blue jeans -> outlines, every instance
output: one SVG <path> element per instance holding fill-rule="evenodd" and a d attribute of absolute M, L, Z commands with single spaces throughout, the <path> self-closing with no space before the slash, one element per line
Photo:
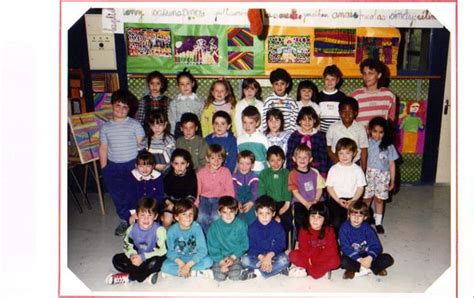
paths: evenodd
<path fill-rule="evenodd" d="M 121 220 L 128 222 L 128 220 L 130 215 L 129 210 L 135 208 L 130 208 L 130 202 L 127 201 L 126 194 L 127 184 L 129 175 L 131 175 L 131 171 L 135 168 L 135 160 L 130 161 L 122 163 L 115 163 L 109 160 L 108 159 L 106 167 L 102 169 L 104 180 L 105 185 L 112 199 L 115 206 L 117 215 L 119 216 Z"/>
<path fill-rule="evenodd" d="M 197 221 L 202 227 L 203 231 L 206 235 L 209 228 L 212 223 L 219 218 L 218 211 L 218 202 L 219 198 L 208 198 L 201 195 L 199 205 L 199 209 Z"/>
<path fill-rule="evenodd" d="M 172 260 L 168 258 L 164 261 L 164 262 L 161 268 L 161 271 L 175 276 L 179 276 L 179 266 Z M 201 261 L 192 266 L 191 270 L 194 271 L 209 269 L 213 264 L 212 260 L 209 256 L 205 256 Z M 194 256 L 184 256 L 179 258 L 185 263 L 189 262 L 192 258 Z"/>
<path fill-rule="evenodd" d="M 259 269 L 263 277 L 267 278 L 272 276 L 278 274 L 285 269 L 288 268 L 290 263 L 287 255 L 283 252 L 274 256 L 272 259 L 272 268 L 271 272 L 263 272 L 260 268 L 260 262 L 257 256 L 251 256 L 247 254 L 241 257 L 241 262 L 243 267 L 247 269 Z"/>

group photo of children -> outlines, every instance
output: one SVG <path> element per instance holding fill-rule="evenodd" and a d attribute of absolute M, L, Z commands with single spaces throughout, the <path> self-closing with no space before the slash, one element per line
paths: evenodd
<path fill-rule="evenodd" d="M 410 200 L 419 200 L 419 191 L 437 196 L 436 188 L 421 189 L 414 195 L 411 187 L 402 183 L 400 166 L 405 160 L 416 165 L 416 177 L 422 177 L 423 152 L 419 144 L 431 136 L 425 129 L 427 103 L 416 103 L 422 110 L 424 119 L 414 112 L 407 113 L 401 108 L 399 96 L 390 88 L 392 56 L 386 44 L 380 57 L 369 50 L 357 57 L 357 84 L 342 87 L 347 79 L 344 64 L 328 63 L 307 76 L 299 76 L 283 66 L 282 60 L 305 57 L 302 53 L 283 53 L 277 65 L 264 76 L 241 75 L 237 78 L 219 73 L 206 74 L 207 85 L 202 83 L 203 74 L 186 65 L 171 73 L 164 67 L 147 65 L 148 72 L 133 77 L 145 87 L 140 95 L 130 85 L 117 87 L 110 95 L 111 114 L 98 129 L 98 185 L 102 187 L 106 203 L 106 216 L 99 221 L 101 237 L 108 243 L 114 243 L 114 248 L 103 251 L 93 270 L 103 274 L 100 283 L 112 291 L 130 290 L 135 284 L 144 285 L 141 289 L 155 291 L 168 281 L 179 280 L 180 285 L 194 287 L 204 280 L 212 281 L 217 290 L 226 291 L 229 283 L 244 289 L 253 281 L 263 285 L 275 279 L 318 282 L 340 280 L 346 283 L 361 283 L 369 291 L 373 281 L 379 284 L 390 281 L 391 270 L 409 271 L 410 257 L 384 250 L 385 242 L 396 243 L 404 250 L 417 253 L 416 259 L 429 261 L 415 249 L 419 230 L 410 234 L 411 225 L 402 225 L 416 217 L 405 200 L 400 203 L 410 210 L 405 216 L 391 212 L 399 191 L 406 191 Z M 216 39 L 202 38 L 203 50 L 199 58 L 189 56 L 193 48 L 185 43 L 192 37 L 180 37 L 183 44 L 178 53 L 183 64 L 218 65 L 223 51 L 215 45 Z M 154 34 L 167 40 L 166 44 L 151 44 L 145 55 L 173 55 L 163 49 L 171 46 L 169 30 L 132 31 L 137 42 L 133 46 L 140 50 L 140 34 Z M 400 149 L 400 136 L 405 140 L 410 138 L 414 152 L 407 156 Z M 80 250 L 69 241 L 69 258 Z M 80 222 L 80 218 L 70 218 L 70 235 L 75 233 L 71 226 Z M 437 215 L 449 213 L 449 209 L 436 205 Z M 450 254 L 448 245 L 439 250 L 448 259 Z M 417 209 L 424 216 L 432 216 L 428 209 Z M 416 84 L 418 94 L 428 84 Z M 400 230 L 406 231 L 407 239 L 400 239 Z M 416 137 L 407 133 L 415 125 Z M 409 118 L 402 126 L 399 116 Z M 447 186 L 437 195 L 450 192 Z M 128 56 L 142 56 L 138 50 Z M 320 40 L 329 41 L 333 38 L 328 35 Z M 213 49 L 204 47 L 212 41 Z M 429 217 L 426 222 L 437 221 Z"/>

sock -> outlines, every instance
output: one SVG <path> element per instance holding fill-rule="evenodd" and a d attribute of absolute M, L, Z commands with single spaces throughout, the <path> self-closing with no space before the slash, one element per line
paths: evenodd
<path fill-rule="evenodd" d="M 374 213 L 375 225 L 381 225 L 382 219 L 382 214 L 380 214 Z"/>

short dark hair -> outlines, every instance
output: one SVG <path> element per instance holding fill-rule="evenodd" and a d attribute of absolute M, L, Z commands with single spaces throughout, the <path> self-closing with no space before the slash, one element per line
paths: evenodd
<path fill-rule="evenodd" d="M 291 92 L 293 85 L 292 79 L 290 75 L 286 70 L 281 68 L 277 68 L 270 73 L 270 80 L 271 84 L 275 83 L 277 81 L 281 80 L 285 81 L 288 85 L 285 91 L 285 93 L 287 93 Z"/>
<path fill-rule="evenodd" d="M 356 201 L 351 203 L 348 207 L 348 214 L 355 213 L 360 213 L 364 215 L 364 216 L 368 216 L 369 215 L 369 211 L 368 206 L 363 202 L 364 201 L 359 199 L 359 200 Z"/>
<path fill-rule="evenodd" d="M 260 113 L 256 107 L 254 106 L 247 106 L 242 112 L 242 120 L 244 116 L 245 117 L 248 117 L 259 123 L 261 122 L 261 117 Z"/>
<path fill-rule="evenodd" d="M 358 102 L 355 98 L 346 96 L 345 98 L 341 100 L 338 107 L 338 111 L 342 111 L 342 108 L 347 105 L 351 107 L 353 111 L 358 112 L 359 110 L 359 106 Z"/>
<path fill-rule="evenodd" d="M 267 151 L 267 160 L 269 160 L 271 156 L 272 155 L 276 155 L 282 158 L 283 162 L 285 159 L 285 154 L 283 150 L 280 146 L 274 145 L 273 145 L 269 147 Z"/>
<path fill-rule="evenodd" d="M 191 154 L 185 149 L 180 148 L 176 148 L 171 155 L 170 160 L 170 162 L 174 162 L 172 161 L 177 157 L 181 157 L 189 164 L 188 168 L 193 169 L 193 164 Z"/>
<path fill-rule="evenodd" d="M 271 108 L 268 112 L 267 110 L 265 122 L 266 120 L 267 124 L 271 117 L 273 117 L 280 120 L 281 123 L 279 131 L 283 131 L 285 122 L 284 117 L 282 111 L 276 108 Z M 270 129 L 268 125 L 265 133 L 268 134 L 270 131 Z"/>
<path fill-rule="evenodd" d="M 345 149 L 349 150 L 354 153 L 357 153 L 358 147 L 355 141 L 349 138 L 342 138 L 338 140 L 336 144 L 336 155 L 341 149 Z"/>
<path fill-rule="evenodd" d="M 318 92 L 319 92 L 317 87 L 316 84 L 309 80 L 303 80 L 298 84 L 297 93 L 297 101 L 299 101 L 301 100 L 301 96 L 300 91 L 303 89 L 311 89 L 313 93 L 311 98 L 310 101 L 312 102 L 316 102 L 318 94 Z"/>
<path fill-rule="evenodd" d="M 267 195 L 261 195 L 255 202 L 255 210 L 258 211 L 258 209 L 265 208 L 269 208 L 273 213 L 276 209 L 276 207 L 275 202 L 273 198 Z"/>
<path fill-rule="evenodd" d="M 136 96 L 131 92 L 128 90 L 124 89 L 120 89 L 112 93 L 111 99 L 111 103 L 112 105 L 118 102 L 128 105 L 129 109 L 129 115 L 134 115 L 138 106 L 138 100 Z"/>
<path fill-rule="evenodd" d="M 313 107 L 309 106 L 304 106 L 306 107 L 302 107 L 298 114 L 296 122 L 298 124 L 305 116 L 314 120 L 314 124 L 313 126 L 314 128 L 318 127 L 320 123 L 320 119 L 317 114 Z"/>
<path fill-rule="evenodd" d="M 136 164 L 139 165 L 152 165 L 154 168 L 155 164 L 155 160 L 153 154 L 147 151 L 143 150 L 144 151 L 139 152 L 136 158 Z"/>
<path fill-rule="evenodd" d="M 230 196 L 224 196 L 220 198 L 218 202 L 218 210 L 221 211 L 225 208 L 228 208 L 233 211 L 237 211 L 238 207 L 238 202 L 234 197 Z"/>
<path fill-rule="evenodd" d="M 180 199 L 174 204 L 173 211 L 173 215 L 176 216 L 191 209 L 193 209 L 193 215 L 195 221 L 197 219 L 198 211 L 198 210 L 196 206 L 191 200 L 187 199 Z"/>
<path fill-rule="evenodd" d="M 378 73 L 382 75 L 381 76 L 377 81 L 377 88 L 386 87 L 388 87 L 390 81 L 389 77 L 390 77 L 389 69 L 384 63 L 377 59 L 372 58 L 368 58 L 364 60 L 363 60 L 361 64 L 360 65 L 360 73 L 363 74 L 363 70 L 366 66 L 367 67 L 374 70 Z"/>
<path fill-rule="evenodd" d="M 139 212 L 147 212 L 151 214 L 155 214 L 158 215 L 159 213 L 158 202 L 154 198 L 148 197 L 142 197 L 137 203 L 136 210 L 137 214 Z"/>
<path fill-rule="evenodd" d="M 242 150 L 244 151 L 239 152 L 237 156 L 237 161 L 238 161 L 243 158 L 250 158 L 252 165 L 255 161 L 255 156 L 252 151 L 246 150 Z"/>
<path fill-rule="evenodd" d="M 252 78 L 245 78 L 242 82 L 242 92 L 241 97 L 242 99 L 245 97 L 244 90 L 252 86 L 253 87 L 256 89 L 255 99 L 261 100 L 261 95 L 262 89 L 260 85 L 256 79 Z"/>
<path fill-rule="evenodd" d="M 226 155 L 226 151 L 224 147 L 218 144 L 210 144 L 208 147 L 206 154 L 207 158 L 209 158 L 213 155 L 211 154 L 215 154 L 219 155 L 225 162 Z"/>
<path fill-rule="evenodd" d="M 188 112 L 184 113 L 183 113 L 180 119 L 180 124 L 181 126 L 189 122 L 190 122 L 194 123 L 196 127 L 199 127 L 200 122 L 198 117 L 196 114 Z"/>
<path fill-rule="evenodd" d="M 338 66 L 334 64 L 326 67 L 323 72 L 323 78 L 327 76 L 328 75 L 333 76 L 337 78 L 342 79 L 343 74 L 342 74 L 341 70 L 337 67 Z"/>
<path fill-rule="evenodd" d="M 149 73 L 146 78 L 146 82 L 148 85 L 151 81 L 152 80 L 156 78 L 160 80 L 161 85 L 160 92 L 162 95 L 167 89 L 168 85 L 168 81 L 167 79 L 161 72 L 157 71 L 153 71 Z"/>
<path fill-rule="evenodd" d="M 225 119 L 228 125 L 232 125 L 232 120 L 230 115 L 225 111 L 220 110 L 220 111 L 215 112 L 212 118 L 212 123 L 214 123 L 215 119 L 218 117 Z"/>

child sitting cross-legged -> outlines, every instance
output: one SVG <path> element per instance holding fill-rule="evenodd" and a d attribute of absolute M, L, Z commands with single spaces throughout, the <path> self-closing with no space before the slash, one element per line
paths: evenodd
<path fill-rule="evenodd" d="M 210 227 L 207 236 L 207 241 L 209 253 L 214 262 L 212 269 L 215 281 L 224 281 L 227 277 L 231 280 L 243 280 L 255 277 L 255 274 L 248 274 L 249 271 L 245 271 L 242 275 L 242 266 L 240 262 L 240 258 L 248 249 L 248 240 L 247 231 L 248 227 L 246 223 L 236 217 L 238 210 L 238 202 L 235 198 L 228 196 L 224 196 L 219 199 L 218 207 L 219 219 L 213 222 Z"/>
<path fill-rule="evenodd" d="M 348 214 L 349 220 L 343 223 L 339 231 L 339 241 L 342 253 L 341 263 L 341 267 L 346 270 L 343 276 L 344 279 L 352 279 L 355 275 L 360 276 L 372 273 L 376 275 L 383 276 L 387 275 L 386 269 L 394 263 L 393 259 L 389 254 L 383 253 L 381 244 L 375 232 L 366 221 L 368 214 L 368 208 L 361 199 L 350 204 L 348 208 Z"/>
<path fill-rule="evenodd" d="M 279 273 L 288 274 L 289 259 L 285 253 L 286 241 L 286 237 L 285 232 L 281 225 L 273 219 L 275 212 L 275 203 L 273 199 L 267 195 L 263 195 L 256 200 L 256 209 L 257 219 L 249 227 L 248 233 L 249 239 L 249 248 L 248 253 L 241 258 L 242 266 L 250 271 L 247 273 L 243 272 L 242 275 L 251 275 L 253 270 L 256 275 L 260 275 L 266 278 L 273 276 Z"/>
<path fill-rule="evenodd" d="M 155 284 L 157 280 L 157 273 L 160 269 L 166 257 L 167 250 L 165 245 L 166 237 L 166 230 L 155 221 L 158 217 L 158 204 L 156 200 L 152 198 L 141 198 L 136 208 L 137 212 L 137 222 L 133 224 L 126 230 L 124 238 L 124 252 L 114 256 L 112 261 L 114 266 L 121 273 L 111 274 L 106 277 L 106 284 L 120 284 L 132 281 L 142 282 L 150 276 L 148 280 L 151 284 Z"/>
<path fill-rule="evenodd" d="M 173 224 L 168 230 L 166 245 L 168 249 L 167 258 L 163 264 L 162 271 L 162 277 L 177 276 L 187 278 L 191 276 L 203 277 L 213 279 L 212 270 L 209 269 L 213 263 L 211 258 L 209 257 L 204 234 L 199 224 L 194 221 L 197 214 L 197 209 L 191 200 L 179 200 L 174 206 L 173 213 L 177 223 Z"/>
<path fill-rule="evenodd" d="M 329 211 L 324 202 L 318 202 L 310 206 L 302 229 L 300 229 L 298 239 L 299 247 L 289 253 L 289 258 L 291 263 L 296 266 L 289 269 L 289 276 L 302 277 L 306 276 L 306 272 L 312 277 L 317 279 L 323 276 L 331 270 L 337 269 L 340 264 L 340 254 L 338 248 L 336 236 L 334 229 L 329 224 Z"/>

